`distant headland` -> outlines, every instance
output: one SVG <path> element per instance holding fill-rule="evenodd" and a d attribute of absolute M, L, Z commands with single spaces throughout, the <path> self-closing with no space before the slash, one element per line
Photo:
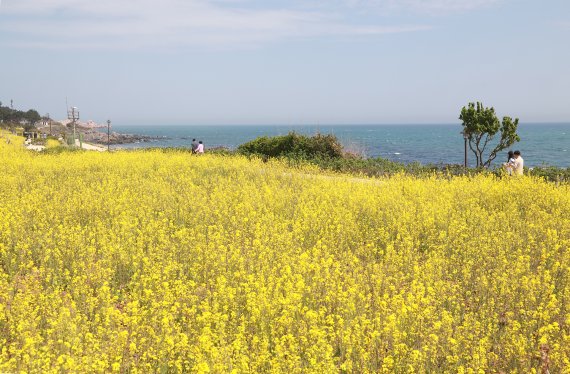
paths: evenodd
<path fill-rule="evenodd" d="M 68 137 L 73 136 L 74 129 L 77 137 L 81 137 L 83 141 L 88 142 L 105 145 L 109 143 L 112 145 L 148 142 L 159 137 L 143 135 L 120 133 L 107 128 L 107 124 L 100 124 L 91 120 L 85 121 L 75 120 L 75 127 L 72 119 L 54 120 L 48 114 L 41 116 L 37 110 L 31 109 L 24 111 L 13 108 L 13 103 L 9 106 L 4 106 L 0 101 L 0 127 L 9 129 L 23 136 L 35 138 L 50 137 L 67 139 Z"/>

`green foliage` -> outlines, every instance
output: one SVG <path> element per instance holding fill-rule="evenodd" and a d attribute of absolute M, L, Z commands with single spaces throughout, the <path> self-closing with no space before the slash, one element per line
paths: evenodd
<path fill-rule="evenodd" d="M 400 173 L 406 173 L 416 175 L 429 174 L 439 169 L 435 166 L 431 165 L 424 166 L 419 163 L 413 163 L 407 164 L 391 161 L 380 157 L 367 159 L 355 157 L 346 157 L 342 158 L 320 158 L 312 159 L 309 161 L 323 169 L 337 172 L 361 175 L 374 177 L 375 176 L 388 176 Z"/>
<path fill-rule="evenodd" d="M 31 109 L 24 113 L 24 118 L 29 124 L 33 126 L 34 125 L 38 122 L 40 121 L 41 117 L 37 111 L 35 110 Z"/>
<path fill-rule="evenodd" d="M 343 150 L 341 144 L 335 136 L 330 134 L 326 135 L 318 134 L 310 137 L 292 132 L 285 136 L 267 137 L 260 137 L 244 144 L 240 145 L 237 150 L 239 154 L 250 155 L 256 155 L 264 157 L 283 157 L 305 159 L 334 159 L 343 157 Z"/>
<path fill-rule="evenodd" d="M 504 150 L 520 140 L 517 131 L 519 120 L 517 117 L 514 121 L 511 117 L 504 116 L 501 123 L 496 115 L 494 107 L 488 108 L 484 107 L 481 102 L 469 103 L 467 107 L 463 107 L 460 114 L 459 119 L 463 121 L 463 133 L 467 135 L 469 142 L 469 146 L 475 155 L 477 167 L 489 167 L 500 151 Z M 497 144 L 489 153 L 487 160 L 484 161 L 484 153 L 497 134 L 500 134 L 500 138 Z"/>
<path fill-rule="evenodd" d="M 540 167 L 536 167 L 531 170 L 529 170 L 528 174 L 535 176 L 543 177 L 547 180 L 557 182 L 570 182 L 570 168 L 561 168 L 550 166 L 542 166 Z"/>
<path fill-rule="evenodd" d="M 285 136 L 269 137 L 260 137 L 238 147 L 237 152 L 241 154 L 258 156 L 264 158 L 281 158 L 286 160 L 290 166 L 303 165 L 309 163 L 315 165 L 324 170 L 369 177 L 382 176 L 389 176 L 401 173 L 419 176 L 424 175 L 431 175 L 438 172 L 443 172 L 449 175 L 466 174 L 465 169 L 459 165 L 423 165 L 417 162 L 408 164 L 392 161 L 382 158 L 366 158 L 346 153 L 334 135 L 323 135 L 319 134 L 311 137 L 291 133 Z"/>
<path fill-rule="evenodd" d="M 33 109 L 26 111 L 22 111 L 13 109 L 9 107 L 3 106 L 0 105 L 0 122 L 3 126 L 10 127 L 18 126 L 25 123 L 26 131 L 31 130 L 38 121 L 40 121 L 41 117 L 37 111 Z"/>

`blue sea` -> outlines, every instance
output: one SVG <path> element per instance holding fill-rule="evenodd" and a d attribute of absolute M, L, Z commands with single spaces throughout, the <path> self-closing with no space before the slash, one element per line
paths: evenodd
<path fill-rule="evenodd" d="M 124 133 L 153 136 L 159 138 L 152 141 L 116 146 L 122 148 L 175 147 L 189 147 L 193 137 L 203 141 L 206 148 L 223 147 L 234 149 L 239 145 L 260 136 L 284 135 L 292 131 L 303 134 L 312 135 L 318 133 L 336 135 L 346 150 L 368 157 L 380 157 L 407 163 L 414 162 L 440 164 L 462 164 L 464 157 L 464 142 L 460 133 L 462 125 L 322 125 L 318 126 L 292 125 L 217 125 L 183 126 L 158 125 L 154 126 L 113 126 L 113 131 Z M 518 132 L 522 140 L 513 146 L 513 150 L 520 150 L 527 166 L 549 165 L 563 167 L 570 167 L 570 123 L 558 124 L 520 124 Z M 506 150 L 495 159 L 495 164 L 506 161 Z M 468 158 L 470 165 L 474 160 L 474 156 L 469 149 Z"/>

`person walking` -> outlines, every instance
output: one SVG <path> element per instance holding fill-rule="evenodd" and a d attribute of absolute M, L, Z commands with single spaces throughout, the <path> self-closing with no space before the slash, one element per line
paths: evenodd
<path fill-rule="evenodd" d="M 521 152 L 517 149 L 514 153 L 514 163 L 513 165 L 514 175 L 521 176 L 523 175 L 524 171 L 524 160 L 521 155 Z"/>
<path fill-rule="evenodd" d="M 192 139 L 191 147 L 193 155 L 194 154 L 195 154 L 199 144 L 198 143 L 196 140 L 197 139 Z"/>
<path fill-rule="evenodd" d="M 199 141 L 198 144 L 197 148 L 195 153 L 200 154 L 204 154 L 204 145 L 202 141 Z"/>

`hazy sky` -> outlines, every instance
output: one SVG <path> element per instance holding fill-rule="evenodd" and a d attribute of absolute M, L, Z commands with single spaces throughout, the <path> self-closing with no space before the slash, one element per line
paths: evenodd
<path fill-rule="evenodd" d="M 21 109 L 35 108 L 58 119 L 65 117 L 65 100 L 80 109 L 83 118 L 102 122 L 109 118 L 116 124 L 305 124 L 386 123 L 456 123 L 459 111 L 468 101 L 480 100 L 495 107 L 499 115 L 519 116 L 523 122 L 570 121 L 570 0 L 264 0 L 136 0 L 4 0 L 0 2 L 0 100 Z"/>

